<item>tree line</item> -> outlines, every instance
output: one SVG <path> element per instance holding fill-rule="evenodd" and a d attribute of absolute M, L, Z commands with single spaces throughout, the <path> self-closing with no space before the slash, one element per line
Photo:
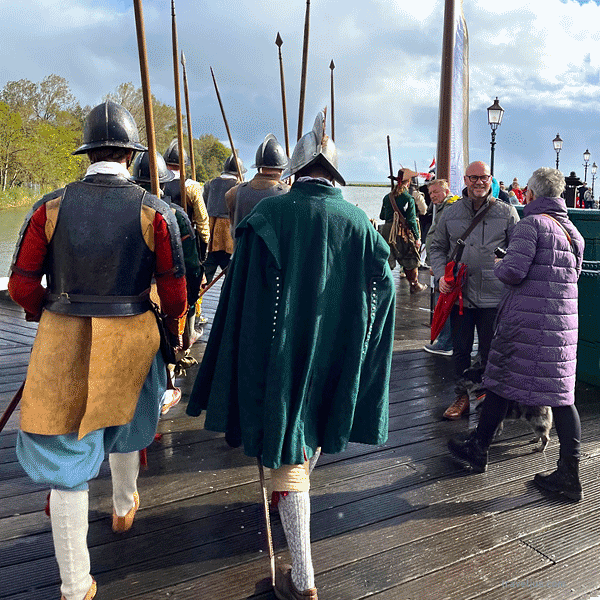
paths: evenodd
<path fill-rule="evenodd" d="M 72 152 L 82 143 L 83 124 L 92 107 L 88 106 L 82 107 L 74 96 L 66 79 L 52 73 L 37 84 L 26 79 L 8 82 L 0 92 L 0 191 L 4 192 L 18 188 L 37 189 L 57 188 L 82 177 L 88 164 L 85 156 L 71 156 Z M 232 152 L 211 135 L 203 135 L 193 141 L 196 167 L 195 179 L 204 182 L 218 175 L 225 160 Z M 121 104 L 131 112 L 139 128 L 141 143 L 147 144 L 142 91 L 131 83 L 123 83 L 104 98 Z M 177 133 L 175 108 L 162 103 L 152 96 L 157 148 L 162 154 Z"/>

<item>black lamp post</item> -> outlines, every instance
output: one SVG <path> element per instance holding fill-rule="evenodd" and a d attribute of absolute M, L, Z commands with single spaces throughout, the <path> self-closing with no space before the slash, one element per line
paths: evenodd
<path fill-rule="evenodd" d="M 588 149 L 587 148 L 583 155 L 584 165 L 584 182 L 587 183 L 587 175 L 588 163 L 590 159 L 590 153 Z"/>
<path fill-rule="evenodd" d="M 553 141 L 554 150 L 555 150 L 557 155 L 556 162 L 556 169 L 560 168 L 559 167 L 559 155 L 561 148 L 562 150 L 563 141 L 560 137 L 558 133 L 556 137 Z"/>
<path fill-rule="evenodd" d="M 592 179 L 592 191 L 591 189 L 592 197 L 592 201 L 594 201 L 595 200 L 594 195 L 594 184 L 596 176 L 597 168 L 598 168 L 595 162 L 594 162 L 591 167 Z"/>
<path fill-rule="evenodd" d="M 487 108 L 488 116 L 488 122 L 491 128 L 491 148 L 490 171 L 493 176 L 494 173 L 494 164 L 495 140 L 496 130 L 501 123 L 504 111 L 504 110 L 499 104 L 498 98 L 497 96 L 493 104 L 493 105 Z"/>

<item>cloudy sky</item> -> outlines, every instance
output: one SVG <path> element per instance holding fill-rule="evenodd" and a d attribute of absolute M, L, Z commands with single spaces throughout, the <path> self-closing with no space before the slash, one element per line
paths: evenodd
<path fill-rule="evenodd" d="M 600 163 L 600 12 L 599 0 L 463 0 L 470 39 L 470 160 L 490 160 L 490 131 L 485 110 L 497 95 L 506 113 L 497 134 L 495 175 L 509 183 L 516 175 L 523 185 L 535 167 L 556 164 L 552 141 L 558 132 L 564 141 L 559 164 L 564 172 L 574 170 L 583 178 L 583 152 L 589 147 L 593 160 Z M 339 154 L 339 169 L 349 181 L 384 181 L 387 174 L 386 134 L 391 136 L 394 162 L 426 171 L 436 151 L 443 10 L 442 0 L 312 0 L 310 47 L 304 131 L 310 128 L 318 110 L 329 103 L 330 61 L 335 60 L 335 136 Z M 305 0 L 288 0 L 276 4 L 269 0 L 176 0 L 180 49 L 186 53 L 195 137 L 208 132 L 225 141 L 226 137 L 208 66 L 215 70 L 234 140 L 245 163 L 252 164 L 256 148 L 267 133 L 272 132 L 284 143 L 276 34 L 281 33 L 291 142 L 296 139 Z M 81 104 L 94 105 L 122 82 L 140 83 L 132 1 L 126 0 L 0 0 L 0 22 L 3 26 L 0 66 L 0 88 L 8 81 L 24 78 L 37 82 L 53 72 L 67 79 Z M 174 105 L 169 0 L 143 0 L 152 91 L 163 102 Z"/>

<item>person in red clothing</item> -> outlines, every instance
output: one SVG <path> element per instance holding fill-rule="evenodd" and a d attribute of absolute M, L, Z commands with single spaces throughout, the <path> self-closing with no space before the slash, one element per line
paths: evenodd
<path fill-rule="evenodd" d="M 179 332 L 178 321 L 187 311 L 186 284 L 182 250 L 175 217 L 166 204 L 131 181 L 128 169 L 134 153 L 146 149 L 139 142 L 138 129 L 130 113 L 116 103 L 106 102 L 91 110 L 84 127 L 84 143 L 74 154 L 87 153 L 91 163 L 84 178 L 46 196 L 34 205 L 23 226 L 11 267 L 9 290 L 11 297 L 25 309 L 27 320 L 39 321 L 22 398 L 20 426 L 16 449 L 20 464 L 33 481 L 51 486 L 49 505 L 55 551 L 61 577 L 62 600 L 89 600 L 96 595 L 96 584 L 90 574 L 90 560 L 86 540 L 88 525 L 88 481 L 96 476 L 105 457 L 108 453 L 113 485 L 113 532 L 120 533 L 129 530 L 139 503 L 136 481 L 139 469 L 139 451 L 151 443 L 155 435 L 161 399 L 166 387 L 166 370 L 160 349 L 160 334 L 149 299 L 151 281 L 154 276 L 170 330 Z M 46 288 L 40 282 L 46 275 Z"/>

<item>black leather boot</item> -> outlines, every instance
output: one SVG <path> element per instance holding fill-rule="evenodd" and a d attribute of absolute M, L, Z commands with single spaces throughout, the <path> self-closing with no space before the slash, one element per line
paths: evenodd
<path fill-rule="evenodd" d="M 583 492 L 579 477 L 579 458 L 560 458 L 557 464 L 557 470 L 548 475 L 536 474 L 533 481 L 540 487 L 551 492 L 562 494 L 568 498 L 575 501 L 579 501 L 583 499 Z"/>
<path fill-rule="evenodd" d="M 473 471 L 480 473 L 485 472 L 487 468 L 488 458 L 488 447 L 483 445 L 477 437 L 477 430 L 474 430 L 465 441 L 461 441 L 454 439 L 448 440 L 448 449 L 453 456 L 468 463 L 472 467 Z"/>

